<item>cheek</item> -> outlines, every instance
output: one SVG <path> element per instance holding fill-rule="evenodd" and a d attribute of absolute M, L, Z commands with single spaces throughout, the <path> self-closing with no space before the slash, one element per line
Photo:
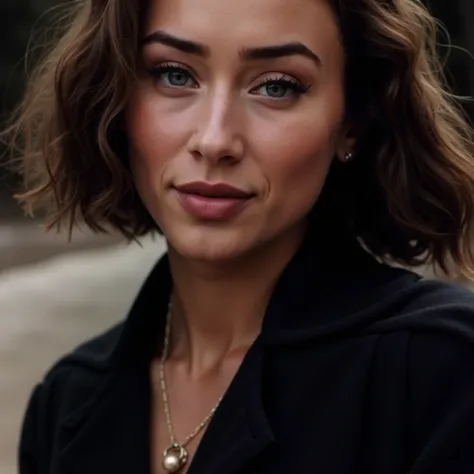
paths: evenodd
<path fill-rule="evenodd" d="M 166 166 L 166 147 L 168 146 L 164 132 L 160 127 L 160 122 L 156 121 L 154 110 L 150 103 L 135 97 L 126 110 L 125 117 L 126 134 L 128 138 L 130 167 L 135 187 L 141 199 L 150 212 L 154 206 L 153 203 L 157 201 L 160 187 L 156 185 L 163 181 L 162 177 Z"/>
<path fill-rule="evenodd" d="M 164 109 L 163 104 L 146 94 L 141 94 L 133 99 L 126 112 L 126 132 L 129 140 L 131 166 L 134 173 L 146 173 L 147 178 L 156 178 L 161 172 L 168 162 L 180 148 L 183 141 L 183 127 L 177 115 L 168 113 Z M 158 119 L 166 116 L 166 120 Z"/>
<path fill-rule="evenodd" d="M 285 137 L 280 140 L 267 140 L 266 153 L 262 155 L 262 167 L 269 183 L 270 193 L 270 198 L 280 212 L 299 213 L 308 211 L 317 199 L 326 179 L 330 165 L 335 156 L 338 132 L 339 128 L 334 123 L 330 125 L 313 120 L 314 121 L 299 122 L 283 128 L 279 132 L 273 131 L 273 137 Z"/>

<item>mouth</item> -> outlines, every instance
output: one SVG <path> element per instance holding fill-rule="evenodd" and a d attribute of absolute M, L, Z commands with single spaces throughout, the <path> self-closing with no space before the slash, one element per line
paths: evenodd
<path fill-rule="evenodd" d="M 181 193 L 198 196 L 206 198 L 225 199 L 248 199 L 256 196 L 252 193 L 225 183 L 192 182 L 181 185 L 174 186 L 176 190 Z"/>
<path fill-rule="evenodd" d="M 223 183 L 192 182 L 186 184 L 173 186 L 178 195 L 179 201 L 183 209 L 192 217 L 201 220 L 210 220 L 214 221 L 223 220 L 227 220 L 242 212 L 246 205 L 255 195 L 255 194 L 239 188 Z"/>

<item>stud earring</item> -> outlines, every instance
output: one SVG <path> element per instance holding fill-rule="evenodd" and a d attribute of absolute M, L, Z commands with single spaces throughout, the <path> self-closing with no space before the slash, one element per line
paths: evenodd
<path fill-rule="evenodd" d="M 353 154 L 351 152 L 347 152 L 344 156 L 343 161 L 346 163 L 351 162 L 354 158 Z"/>

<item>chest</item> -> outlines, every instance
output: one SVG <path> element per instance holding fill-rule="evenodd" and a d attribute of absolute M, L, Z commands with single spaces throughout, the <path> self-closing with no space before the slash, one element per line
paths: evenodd
<path fill-rule="evenodd" d="M 377 337 L 366 339 L 360 338 L 343 345 L 328 344 L 319 348 L 256 349 L 251 352 L 236 374 L 219 408 L 207 427 L 190 446 L 191 462 L 184 474 L 285 474 L 289 472 L 308 473 L 319 472 L 343 474 L 403 474 L 408 454 L 406 443 L 406 387 L 403 382 L 405 367 L 391 364 L 392 357 L 386 357 L 377 350 Z M 160 405 L 153 411 L 152 392 L 145 373 L 131 378 L 122 377 L 91 416 L 85 430 L 74 439 L 62 437 L 58 442 L 67 444 L 66 454 L 49 474 L 97 474 L 111 470 L 117 474 L 163 474 L 158 465 L 163 447 L 170 441 Z M 193 405 L 193 393 L 188 393 L 187 398 Z M 75 466 L 71 471 L 64 466 Z"/>
<path fill-rule="evenodd" d="M 225 472 L 229 474 L 268 474 L 327 472 L 346 474 L 396 474 L 404 472 L 410 455 L 407 443 L 407 388 L 405 384 L 405 365 L 394 362 L 398 359 L 389 351 L 380 350 L 378 336 L 356 339 L 343 345 L 329 343 L 316 350 L 311 346 L 298 348 L 276 349 L 252 355 L 238 374 L 226 398 L 208 428 L 192 447 L 193 459 L 188 474 Z M 405 345 L 400 344 L 400 352 Z M 261 371 L 255 370 L 260 365 Z"/>

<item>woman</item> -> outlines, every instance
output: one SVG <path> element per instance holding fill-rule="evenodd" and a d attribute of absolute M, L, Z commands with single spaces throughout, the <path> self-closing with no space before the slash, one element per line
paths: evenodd
<path fill-rule="evenodd" d="M 422 278 L 388 263 L 412 266 L 423 263 L 469 275 L 473 272 L 474 174 L 472 133 L 444 86 L 436 56 L 435 22 L 418 0 L 236 0 L 155 0 L 147 2 L 83 0 L 63 38 L 33 76 L 14 131 L 20 139 L 26 188 L 21 198 L 31 210 L 46 202 L 51 226 L 73 225 L 80 219 L 96 232 L 112 227 L 132 239 L 157 230 L 165 236 L 169 249 L 147 279 L 125 323 L 86 343 L 57 363 L 34 390 L 25 418 L 19 452 L 21 474 L 105 473 L 258 473 L 417 474 L 474 473 L 474 299 L 470 291 Z"/>

